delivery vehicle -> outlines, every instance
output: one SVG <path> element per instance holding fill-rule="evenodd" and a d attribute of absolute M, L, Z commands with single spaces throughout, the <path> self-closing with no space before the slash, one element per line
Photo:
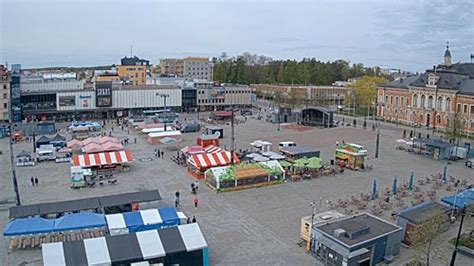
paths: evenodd
<path fill-rule="evenodd" d="M 279 149 L 282 149 L 290 147 L 295 147 L 298 145 L 294 142 L 290 141 L 282 141 L 284 142 L 279 142 Z"/>
<path fill-rule="evenodd" d="M 200 129 L 200 125 L 197 123 L 190 123 L 182 126 L 180 130 L 181 132 L 181 133 L 198 132 Z"/>

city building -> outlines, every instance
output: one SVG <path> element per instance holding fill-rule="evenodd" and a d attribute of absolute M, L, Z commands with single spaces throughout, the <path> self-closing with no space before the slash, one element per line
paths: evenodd
<path fill-rule="evenodd" d="M 307 86 L 293 85 L 251 84 L 252 91 L 258 96 L 267 98 L 272 97 L 277 97 L 278 93 L 282 97 L 302 103 L 308 103 L 309 100 L 314 104 L 322 106 L 335 106 L 344 105 L 344 100 L 351 90 L 351 88 L 345 86 L 352 83 L 347 83 L 331 86 Z"/>
<path fill-rule="evenodd" d="M 414 126 L 424 126 L 428 128 L 439 129 L 443 129 L 456 122 L 462 126 L 461 130 L 468 132 L 474 132 L 474 63 L 460 63 L 452 64 L 451 53 L 448 45 L 445 52 L 443 64 L 438 65 L 419 75 L 414 75 L 403 78 L 399 78 L 386 84 L 379 86 L 378 90 L 377 107 L 377 115 L 382 119 Z"/>
<path fill-rule="evenodd" d="M 249 86 L 245 85 L 233 84 L 221 84 L 210 82 L 194 82 L 197 90 L 197 104 L 201 110 L 222 110 L 228 107 L 234 106 L 235 107 L 251 107 L 252 91 Z"/>
<path fill-rule="evenodd" d="M 10 87 L 11 77 L 9 72 L 6 67 L 3 66 L 5 65 L 0 65 L 0 122 L 8 122 L 9 120 L 10 104 Z"/>
<path fill-rule="evenodd" d="M 21 65 L 19 64 L 12 64 L 11 67 L 11 71 L 10 94 L 10 118 L 12 122 L 20 122 L 22 119 L 22 109 L 20 84 L 21 74 Z"/>
<path fill-rule="evenodd" d="M 118 82 L 120 81 L 120 77 L 117 72 L 116 69 L 113 69 L 109 70 L 95 70 L 93 73 L 93 81 L 96 82 Z"/>
<path fill-rule="evenodd" d="M 170 58 L 160 59 L 160 74 L 167 76 L 175 76 L 184 77 L 201 80 L 209 81 L 213 81 L 213 64 L 209 60 L 209 58 L 203 57 L 187 57 L 182 59 L 174 59 Z"/>
<path fill-rule="evenodd" d="M 148 60 L 142 59 L 134 56 L 132 57 L 125 57 L 121 59 L 121 65 L 117 66 L 117 73 L 121 80 L 128 84 L 137 86 L 146 84 L 147 77 L 150 72 L 151 66 Z M 106 81 L 112 81 L 111 79 Z"/>
<path fill-rule="evenodd" d="M 384 261 L 391 262 L 394 256 L 399 255 L 402 236 L 402 228 L 365 212 L 357 215 L 346 217 L 319 225 L 313 226 L 312 237 L 311 250 L 316 256 L 320 260 L 326 265 L 345 265 L 349 266 L 362 265 L 375 265 Z"/>

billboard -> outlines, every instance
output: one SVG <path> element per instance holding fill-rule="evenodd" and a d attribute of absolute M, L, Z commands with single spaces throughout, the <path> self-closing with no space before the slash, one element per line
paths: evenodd
<path fill-rule="evenodd" d="M 74 96 L 59 96 L 58 99 L 58 104 L 60 107 L 75 106 L 76 102 L 76 97 Z"/>
<path fill-rule="evenodd" d="M 96 94 L 96 106 L 99 107 L 111 107 L 112 105 L 112 82 L 96 82 L 95 88 Z"/>

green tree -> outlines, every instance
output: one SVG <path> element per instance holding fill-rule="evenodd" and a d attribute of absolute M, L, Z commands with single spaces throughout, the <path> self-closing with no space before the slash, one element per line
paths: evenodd
<path fill-rule="evenodd" d="M 446 130 L 446 136 L 450 142 L 455 142 L 460 138 L 462 134 L 463 126 L 460 116 L 460 110 L 457 110 L 449 119 L 447 123 Z"/>
<path fill-rule="evenodd" d="M 426 265 L 429 266 L 430 264 L 430 259 L 431 251 L 434 239 L 441 230 L 442 225 L 445 223 L 447 218 L 445 214 L 440 213 L 440 214 L 434 216 L 413 228 L 408 232 L 408 239 L 411 244 L 409 245 L 416 251 L 414 255 L 417 259 L 424 258 Z"/>
<path fill-rule="evenodd" d="M 386 78 L 378 77 L 374 77 L 364 76 L 355 82 L 352 86 L 355 96 L 355 106 L 363 106 L 367 107 L 372 105 L 372 102 L 376 101 L 377 91 L 377 85 L 382 84 L 387 82 Z M 352 106 L 352 100 L 353 99 L 349 98 L 349 102 Z"/>

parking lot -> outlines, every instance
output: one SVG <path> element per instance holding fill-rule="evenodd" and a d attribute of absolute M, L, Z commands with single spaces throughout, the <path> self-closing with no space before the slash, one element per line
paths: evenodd
<path fill-rule="evenodd" d="M 398 176 L 400 182 L 406 182 L 412 169 L 415 173 L 415 178 L 441 172 L 445 164 L 441 162 L 396 150 L 396 140 L 401 137 L 401 131 L 394 129 L 382 130 L 381 137 L 379 159 L 374 159 L 375 141 L 375 132 L 369 129 L 347 127 L 324 129 L 314 128 L 304 131 L 299 131 L 282 127 L 278 132 L 276 125 L 250 118 L 245 122 L 235 126 L 236 149 L 250 148 L 249 143 L 258 139 L 272 141 L 275 150 L 279 141 L 291 141 L 321 150 L 321 157 L 326 164 L 333 158 L 337 140 L 365 145 L 369 152 L 368 164 L 372 164 L 375 170 L 367 172 L 346 171 L 342 174 L 331 177 L 327 176 L 298 182 L 290 182 L 274 186 L 217 194 L 201 184 L 198 194 L 199 200 L 199 209 L 193 209 L 190 188 L 191 178 L 184 167 L 176 165 L 169 157 L 176 154 L 176 149 L 195 143 L 198 133 L 186 133 L 178 146 L 148 145 L 143 135 L 131 130 L 130 135 L 116 126 L 112 135 L 120 139 L 128 137 L 131 143 L 127 147 L 132 153 L 135 160 L 131 166 L 130 171 L 116 174 L 119 184 L 72 190 L 69 185 L 69 163 L 44 162 L 32 167 L 17 168 L 17 175 L 22 204 L 67 200 L 156 188 L 160 191 L 165 205 L 173 206 L 175 190 L 181 191 L 182 210 L 189 216 L 195 215 L 209 246 L 210 261 L 212 265 L 315 265 L 317 261 L 296 244 L 299 240 L 300 218 L 311 214 L 312 208 L 309 203 L 315 200 L 318 204 L 318 212 L 328 210 L 327 200 L 347 199 L 352 195 L 370 191 L 373 178 L 377 178 L 379 189 L 391 187 L 393 176 Z M 0 187 L 2 207 L 0 211 L 0 223 L 3 227 L 8 221 L 8 202 L 14 202 L 9 161 L 8 141 L 4 139 L 0 143 L 3 154 L 0 158 Z M 15 265 L 26 263 L 41 265 L 41 250 L 35 250 L 8 252 L 3 241 L 0 245 L 0 265 Z M 449 175 L 473 181 L 472 170 L 463 166 L 463 162 L 456 162 L 449 166 Z M 32 152 L 32 143 L 23 142 L 14 145 L 14 155 L 23 150 Z M 221 147 L 230 147 L 230 126 L 225 125 Z M 450 252 L 443 246 L 446 253 L 440 252 L 437 260 L 445 265 L 450 259 L 444 256 Z M 165 158 L 155 158 L 152 153 L 157 147 L 165 151 Z M 30 186 L 30 176 L 39 178 L 39 186 Z M 409 257 L 405 253 L 397 260 L 401 262 Z M 439 191 L 440 197 L 451 192 Z M 153 160 L 140 162 L 139 159 L 152 158 Z M 133 143 L 133 138 L 137 138 L 137 144 Z M 106 132 L 112 131 L 107 127 Z"/>

